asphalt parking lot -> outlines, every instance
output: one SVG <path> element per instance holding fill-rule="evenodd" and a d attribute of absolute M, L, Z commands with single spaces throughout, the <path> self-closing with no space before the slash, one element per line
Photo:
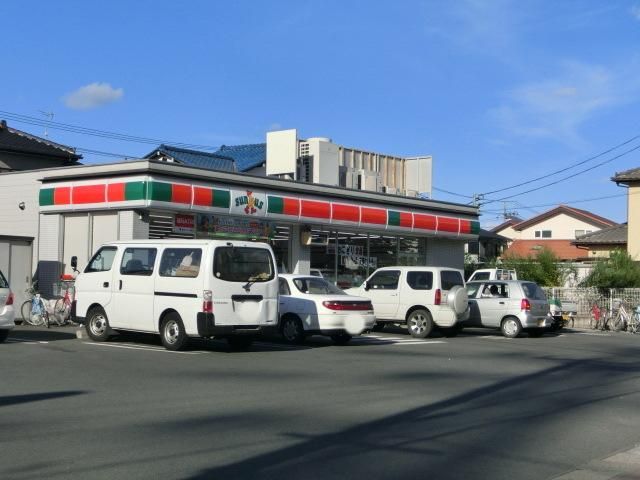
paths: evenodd
<path fill-rule="evenodd" d="M 76 338 L 75 327 L 40 328 L 19 326 L 0 348 L 3 371 L 0 425 L 3 459 L 0 465 L 0 479 L 55 478 L 381 478 L 490 478 L 494 479 L 603 478 L 633 474 L 636 464 L 631 454 L 614 463 L 640 443 L 640 381 L 638 364 L 640 337 L 579 330 L 536 338 L 505 339 L 496 332 L 481 330 L 468 331 L 455 338 L 413 339 L 399 328 L 354 339 L 352 345 L 336 346 L 323 337 L 314 337 L 301 346 L 289 346 L 276 338 L 261 340 L 246 351 L 232 351 L 224 341 L 197 341 L 185 352 L 167 352 L 155 336 L 127 334 L 102 344 Z"/>

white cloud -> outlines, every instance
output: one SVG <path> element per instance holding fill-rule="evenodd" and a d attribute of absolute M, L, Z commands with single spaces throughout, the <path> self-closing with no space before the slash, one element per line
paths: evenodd
<path fill-rule="evenodd" d="M 565 62 L 559 69 L 558 75 L 553 78 L 525 84 L 514 88 L 505 95 L 505 101 L 490 111 L 490 115 L 506 131 L 514 136 L 527 137 L 550 138 L 564 143 L 576 145 L 582 143 L 579 131 L 581 126 L 590 119 L 609 108 L 637 101 L 640 90 L 640 83 L 629 79 L 637 78 L 639 71 L 637 62 L 631 62 L 624 68 L 619 69 L 573 62 Z"/>
<path fill-rule="evenodd" d="M 631 7 L 630 12 L 637 20 L 640 20 L 640 5 L 635 5 Z"/>
<path fill-rule="evenodd" d="M 66 106 L 72 109 L 81 110 L 85 110 L 99 107 L 106 104 L 114 102 L 122 98 L 125 91 L 121 88 L 116 89 L 107 83 L 95 82 L 82 87 L 66 95 L 63 99 Z"/>

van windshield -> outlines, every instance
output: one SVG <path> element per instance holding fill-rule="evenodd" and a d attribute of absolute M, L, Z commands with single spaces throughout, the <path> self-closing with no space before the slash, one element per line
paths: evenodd
<path fill-rule="evenodd" d="M 236 282 L 265 282 L 273 279 L 275 275 L 275 270 L 270 251 L 264 248 L 242 247 L 218 247 L 215 251 L 213 266 L 213 272 L 215 277 L 221 280 Z"/>

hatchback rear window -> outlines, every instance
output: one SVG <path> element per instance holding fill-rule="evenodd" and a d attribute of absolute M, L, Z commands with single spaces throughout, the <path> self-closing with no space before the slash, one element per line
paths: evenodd
<path fill-rule="evenodd" d="M 3 275 L 1 271 L 0 272 L 0 288 L 9 288 L 9 285 L 6 279 Z"/>
<path fill-rule="evenodd" d="M 236 282 L 265 282 L 273 279 L 275 275 L 275 270 L 270 251 L 264 248 L 244 247 L 218 247 L 215 251 L 213 266 L 213 272 L 215 277 L 221 280 Z"/>
<path fill-rule="evenodd" d="M 527 298 L 537 300 L 546 300 L 547 298 L 545 293 L 536 283 L 530 282 L 523 282 L 522 285 L 523 290 Z"/>
<path fill-rule="evenodd" d="M 464 286 L 464 281 L 461 273 L 457 271 L 453 271 L 442 270 L 441 273 L 441 286 L 442 290 L 449 290 L 457 285 Z"/>

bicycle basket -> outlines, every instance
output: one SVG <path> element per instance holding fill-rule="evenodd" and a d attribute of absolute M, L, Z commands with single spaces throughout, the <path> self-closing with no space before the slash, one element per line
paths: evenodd
<path fill-rule="evenodd" d="M 53 297 L 64 297 L 65 293 L 68 291 L 71 298 L 74 299 L 75 287 L 73 283 L 68 281 L 53 282 Z"/>

